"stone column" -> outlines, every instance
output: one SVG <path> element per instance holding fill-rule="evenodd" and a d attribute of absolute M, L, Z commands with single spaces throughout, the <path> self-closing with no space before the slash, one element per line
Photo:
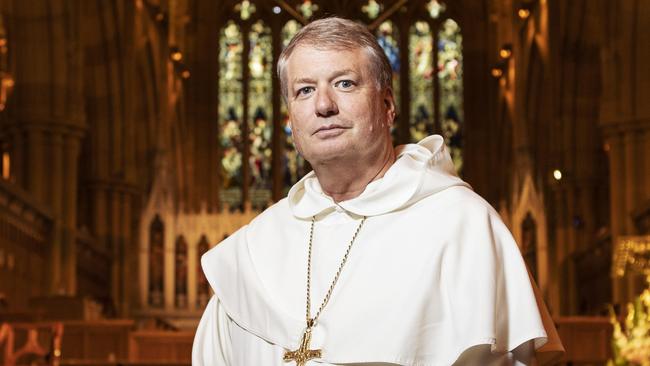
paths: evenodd
<path fill-rule="evenodd" d="M 66 136 L 63 150 L 64 163 L 63 188 L 61 192 L 63 197 L 62 202 L 62 252 L 64 255 L 62 259 L 62 265 L 63 279 L 67 294 L 72 295 L 76 295 L 76 275 L 77 263 L 76 259 L 77 251 L 76 243 L 77 221 L 77 199 L 78 177 L 78 163 L 80 148 L 80 133 L 71 133 Z"/>

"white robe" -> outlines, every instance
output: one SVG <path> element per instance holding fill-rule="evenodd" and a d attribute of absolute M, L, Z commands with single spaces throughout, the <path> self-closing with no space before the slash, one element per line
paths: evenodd
<path fill-rule="evenodd" d="M 518 247 L 495 211 L 455 174 L 452 163 L 441 137 L 432 136 L 416 144 L 397 147 L 398 158 L 382 178 L 369 184 L 360 196 L 337 204 L 323 193 L 313 171 L 292 188 L 287 198 L 280 201 L 204 255 L 201 265 L 215 293 L 206 309 L 195 337 L 192 360 L 194 365 L 287 365 L 282 359 L 284 351 L 298 349 L 305 326 L 305 312 L 307 249 L 311 217 L 316 216 L 312 252 L 311 315 L 315 314 L 332 280 L 353 233 L 363 216 L 367 216 L 336 286 L 313 331 L 310 349 L 322 349 L 322 356 L 306 365 L 357 364 L 370 365 L 445 366 L 454 364 L 460 356 L 463 364 L 511 364 L 508 352 L 529 342 L 537 349 L 547 341 L 547 335 L 537 300 Z"/>

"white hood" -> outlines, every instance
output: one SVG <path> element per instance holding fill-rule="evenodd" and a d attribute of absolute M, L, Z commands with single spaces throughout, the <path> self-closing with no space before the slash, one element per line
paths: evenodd
<path fill-rule="evenodd" d="M 395 150 L 397 158 L 395 163 L 388 170 L 383 177 L 370 183 L 361 195 L 350 200 L 339 202 L 339 206 L 352 213 L 362 216 L 375 216 L 402 209 L 424 198 L 453 186 L 464 186 L 471 188 L 468 184 L 457 176 L 452 160 L 441 136 L 433 135 L 424 139 L 417 144 L 399 145 Z M 323 192 L 315 173 L 312 171 L 292 187 L 288 194 L 288 202 L 293 215 L 299 218 L 306 218 L 316 215 L 325 210 L 337 206 L 335 202 Z"/>

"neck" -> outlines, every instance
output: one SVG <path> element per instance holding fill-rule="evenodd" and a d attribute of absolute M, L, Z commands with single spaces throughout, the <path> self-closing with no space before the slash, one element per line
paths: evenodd
<path fill-rule="evenodd" d="M 317 164 L 313 166 L 314 171 L 323 190 L 323 192 L 330 196 L 337 203 L 355 198 L 363 192 L 368 184 L 384 176 L 385 173 L 395 161 L 395 153 L 393 148 L 388 148 L 383 155 L 381 155 L 373 162 L 361 161 L 329 162 Z"/>

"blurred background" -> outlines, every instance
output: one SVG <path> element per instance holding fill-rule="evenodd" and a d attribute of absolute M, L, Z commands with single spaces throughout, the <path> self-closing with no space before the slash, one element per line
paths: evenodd
<path fill-rule="evenodd" d="M 333 14 L 361 21 L 376 35 L 391 62 L 398 113 L 393 133 L 395 144 L 410 143 L 434 133 L 444 135 L 459 173 L 496 208 L 510 228 L 556 322 L 568 353 L 560 364 L 600 365 L 617 355 L 617 365 L 640 364 L 650 359 L 649 294 L 645 277 L 650 268 L 650 67 L 650 0 L 134 0 L 0 0 L 0 344 L 4 365 L 38 360 L 69 365 L 189 364 L 193 333 L 211 291 L 198 263 L 201 255 L 283 196 L 311 168 L 295 151 L 274 67 L 283 48 L 304 23 Z M 611 325 L 623 321 L 623 330 Z"/>

